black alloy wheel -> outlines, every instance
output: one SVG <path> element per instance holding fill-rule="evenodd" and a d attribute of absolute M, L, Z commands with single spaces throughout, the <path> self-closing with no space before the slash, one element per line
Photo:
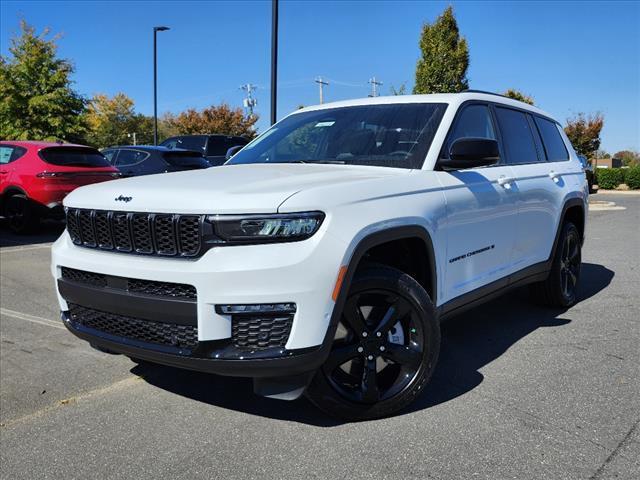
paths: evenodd
<path fill-rule="evenodd" d="M 357 273 L 345 303 L 328 358 L 307 391 L 312 402 L 332 415 L 351 420 L 374 418 L 393 414 L 412 402 L 431 376 L 439 352 L 440 332 L 433 305 L 427 293 L 412 277 L 395 269 L 383 266 L 374 266 Z"/>
<path fill-rule="evenodd" d="M 565 238 L 563 243 L 560 264 L 561 286 L 563 296 L 567 299 L 574 299 L 576 295 L 576 290 L 580 273 L 581 261 L 581 257 L 580 240 L 577 231 L 573 228 Z"/>
<path fill-rule="evenodd" d="M 577 228 L 572 222 L 565 222 L 562 227 L 550 272 L 546 280 L 532 284 L 530 290 L 535 300 L 544 305 L 566 308 L 576 303 L 581 267 L 581 254 L 582 238 Z"/>

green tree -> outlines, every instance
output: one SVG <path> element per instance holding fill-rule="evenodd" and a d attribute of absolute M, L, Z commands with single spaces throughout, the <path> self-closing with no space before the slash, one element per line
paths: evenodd
<path fill-rule="evenodd" d="M 577 153 L 583 155 L 590 159 L 599 148 L 601 143 L 600 134 L 604 124 L 604 117 L 600 112 L 594 114 L 588 115 L 581 113 L 567 120 L 567 125 L 563 128 Z"/>
<path fill-rule="evenodd" d="M 468 82 L 466 75 L 469 63 L 469 55 L 466 39 L 460 36 L 459 31 L 452 7 L 448 6 L 432 25 L 426 22 L 423 26 L 420 41 L 421 57 L 417 63 L 413 93 L 417 94 L 440 93 L 454 93 L 462 91 L 468 88 Z"/>
<path fill-rule="evenodd" d="M 532 97 L 525 94 L 517 90 L 513 89 L 507 89 L 503 94 L 504 96 L 526 103 L 530 105 L 534 105 L 534 101 Z"/>
<path fill-rule="evenodd" d="M 136 143 L 141 144 L 151 143 L 153 138 L 153 126 L 152 119 L 143 115 L 135 113 L 133 100 L 124 93 L 118 93 L 112 97 L 102 94 L 95 94 L 89 103 L 85 118 L 89 130 L 87 134 L 87 143 L 99 148 L 115 145 L 129 144 L 133 143 L 133 134 L 135 133 Z"/>
<path fill-rule="evenodd" d="M 163 128 L 175 134 L 210 134 L 241 135 L 251 139 L 256 136 L 256 130 L 255 125 L 258 119 L 258 115 L 245 115 L 241 108 L 232 108 L 227 104 L 224 103 L 218 106 L 211 106 L 202 110 L 189 109 L 177 115 L 166 114 L 163 118 Z"/>
<path fill-rule="evenodd" d="M 71 75 L 74 71 L 72 64 L 66 59 L 57 58 L 57 36 L 49 38 L 49 29 L 45 29 L 41 34 L 37 34 L 34 28 L 21 20 L 20 27 L 20 35 L 11 39 L 8 57 L 0 56 L 0 138 L 42 140 L 55 140 L 80 141 L 85 131 L 82 115 L 85 108 L 85 99 L 72 89 Z"/>
<path fill-rule="evenodd" d="M 617 158 L 621 160 L 623 165 L 631 167 L 640 165 L 640 152 L 635 151 L 631 150 L 624 150 L 618 152 L 614 154 L 614 158 Z"/>

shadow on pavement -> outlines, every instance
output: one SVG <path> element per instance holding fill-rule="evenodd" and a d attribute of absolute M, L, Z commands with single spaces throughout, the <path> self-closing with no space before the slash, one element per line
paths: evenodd
<path fill-rule="evenodd" d="M 35 245 L 54 242 L 63 232 L 65 225 L 63 221 L 51 220 L 43 220 L 38 231 L 32 234 L 24 235 L 19 235 L 14 233 L 10 230 L 6 218 L 0 219 L 0 248 L 22 246 L 31 245 Z"/>
<path fill-rule="evenodd" d="M 517 290 L 448 321 L 442 327 L 442 343 L 439 361 L 433 377 L 422 395 L 403 414 L 424 409 L 453 399 L 470 391 L 482 382 L 484 377 L 479 370 L 499 357 L 515 343 L 539 328 L 564 326 L 571 321 L 561 317 L 565 310 L 544 308 L 530 303 L 526 288 Z M 293 402 L 286 402 L 259 397 L 253 394 L 251 380 L 211 375 L 148 364 L 142 364 L 132 368 L 132 373 L 142 376 L 148 383 L 174 393 L 194 400 L 229 409 L 266 417 L 326 427 L 336 426 L 343 422 L 329 418 L 303 398 Z M 614 272 L 601 265 L 583 263 L 582 268 L 579 301 L 590 298 L 607 287 L 614 276 Z"/>

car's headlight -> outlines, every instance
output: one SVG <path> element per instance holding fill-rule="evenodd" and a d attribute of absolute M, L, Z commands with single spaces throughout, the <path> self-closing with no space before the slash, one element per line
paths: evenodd
<path fill-rule="evenodd" d="M 322 212 L 305 212 L 301 213 L 265 215 L 217 215 L 208 217 L 209 222 L 213 225 L 215 235 L 228 243 L 265 243 L 299 241 L 311 237 L 319 228 L 325 216 Z"/>

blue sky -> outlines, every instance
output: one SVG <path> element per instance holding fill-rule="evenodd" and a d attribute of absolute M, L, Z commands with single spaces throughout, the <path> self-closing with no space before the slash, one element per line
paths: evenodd
<path fill-rule="evenodd" d="M 0 51 L 6 56 L 10 37 L 17 31 L 20 17 L 41 29 L 48 25 L 55 33 L 62 33 L 59 54 L 74 61 L 76 88 L 84 94 L 125 92 L 135 100 L 138 112 L 152 114 L 152 26 L 169 25 L 172 30 L 159 34 L 159 112 L 177 111 L 189 107 L 199 108 L 224 101 L 240 107 L 244 93 L 238 87 L 245 82 L 257 84 L 258 112 L 262 117 L 259 126 L 264 130 L 269 119 L 270 2 L 158 1 L 135 2 L 7 1 L 0 2 Z M 536 104 L 562 121 L 575 113 L 601 111 L 605 116 L 602 147 L 611 152 L 629 148 L 640 150 L 640 2 L 452 2 L 461 32 L 469 42 L 471 60 L 468 74 L 471 88 L 500 92 L 512 86 L 535 97 Z M 412 88 L 416 60 L 419 55 L 418 40 L 422 22 L 431 21 L 451 2 L 349 1 L 330 2 L 280 1 L 279 119 L 301 104 L 318 104 L 318 89 L 313 79 L 320 74 L 331 82 L 325 90 L 325 101 L 363 97 L 369 93 L 368 79 L 374 75 L 384 82 L 380 92 L 388 95 L 390 86 Z"/>

